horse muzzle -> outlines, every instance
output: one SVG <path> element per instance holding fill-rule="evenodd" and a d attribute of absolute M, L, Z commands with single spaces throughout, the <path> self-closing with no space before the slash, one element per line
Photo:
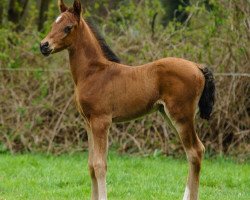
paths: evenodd
<path fill-rule="evenodd" d="M 49 43 L 47 42 L 43 43 L 40 44 L 40 49 L 41 53 L 45 56 L 49 56 L 51 54 L 52 50 L 50 47 Z"/>

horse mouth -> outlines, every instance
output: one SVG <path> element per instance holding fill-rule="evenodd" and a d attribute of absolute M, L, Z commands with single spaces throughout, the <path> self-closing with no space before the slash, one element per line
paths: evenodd
<path fill-rule="evenodd" d="M 52 52 L 52 50 L 48 50 L 46 51 L 41 51 L 41 52 L 45 57 L 49 56 Z"/>

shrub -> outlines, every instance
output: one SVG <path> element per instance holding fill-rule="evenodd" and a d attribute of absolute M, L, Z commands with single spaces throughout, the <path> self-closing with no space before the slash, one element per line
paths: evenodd
<path fill-rule="evenodd" d="M 189 16 L 183 24 L 174 20 L 165 27 L 161 24 L 161 17 L 165 13 L 159 1 L 144 1 L 137 5 L 132 1 L 119 4 L 118 9 L 110 10 L 105 19 L 95 16 L 107 41 L 114 50 L 122 59 L 124 63 L 136 65 L 152 61 L 163 57 L 172 56 L 184 58 L 211 66 L 215 73 L 217 90 L 215 108 L 211 120 L 208 122 L 197 119 L 197 131 L 209 154 L 217 153 L 241 156 L 245 158 L 249 154 L 250 130 L 249 123 L 250 101 L 249 59 L 250 29 L 249 14 L 250 6 L 248 1 L 226 0 L 210 1 L 210 11 L 202 1 L 197 1 L 184 9 Z M 0 65 L 1 69 L 0 76 L 1 81 L 0 114 L 0 151 L 8 149 L 14 152 L 23 150 L 32 151 L 47 151 L 57 153 L 68 151 L 80 151 L 87 148 L 87 137 L 82 125 L 82 121 L 74 106 L 73 98 L 68 98 L 73 95 L 73 85 L 68 68 L 68 59 L 65 53 L 44 59 L 40 54 L 38 46 L 39 42 L 44 35 L 34 30 L 32 25 L 35 21 L 29 20 L 25 30 L 19 33 L 12 32 L 11 24 L 0 27 Z M 158 113 L 128 123 L 113 125 L 110 135 L 110 144 L 121 152 L 140 153 L 146 154 L 156 152 L 173 155 L 183 151 L 179 140 L 166 125 Z M 53 4 L 45 27 L 46 31 L 56 16 Z M 155 20 L 154 35 L 152 35 L 152 21 L 155 13 L 159 13 Z M 247 73 L 239 76 L 238 73 Z"/>

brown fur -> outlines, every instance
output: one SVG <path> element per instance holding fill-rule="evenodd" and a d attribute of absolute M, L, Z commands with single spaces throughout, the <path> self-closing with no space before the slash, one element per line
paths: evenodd
<path fill-rule="evenodd" d="M 68 48 L 69 54 L 71 71 L 75 85 L 75 91 L 78 108 L 84 117 L 89 140 L 89 167 L 92 180 L 92 200 L 107 200 L 106 185 L 106 178 L 107 164 L 106 157 L 108 149 L 108 131 L 112 122 L 120 122 L 133 119 L 139 117 L 156 110 L 160 110 L 164 117 L 179 135 L 186 151 L 188 160 L 190 165 L 189 174 L 187 185 L 188 189 L 185 200 L 198 200 L 198 195 L 199 175 L 204 148 L 196 134 L 194 124 L 195 110 L 203 90 L 204 84 L 204 77 L 199 68 L 198 64 L 179 58 L 166 58 L 140 66 L 133 67 L 109 61 L 105 56 L 97 40 L 85 21 L 80 17 L 81 5 L 79 1 L 75 1 L 73 8 L 68 9 L 62 0 L 58 2 L 62 13 L 61 21 L 53 24 L 51 31 L 41 44 L 48 42 L 53 53 L 63 50 Z M 69 25 L 73 25 L 71 32 L 67 35 L 62 31 L 64 27 Z"/>

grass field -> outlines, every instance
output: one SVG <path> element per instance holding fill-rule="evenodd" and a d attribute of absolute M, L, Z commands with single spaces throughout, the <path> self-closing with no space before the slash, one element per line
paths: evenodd
<path fill-rule="evenodd" d="M 0 154 L 0 200 L 62 200 L 66 199 L 75 200 L 90 199 L 90 179 L 88 175 L 87 160 L 87 154 L 53 156 L 27 154 L 14 156 L 7 154 Z M 176 160 L 172 158 L 158 157 L 143 157 L 120 156 L 113 153 L 109 156 L 108 187 L 108 192 L 109 200 L 175 200 L 182 199 L 187 173 L 187 164 L 185 160 Z M 200 192 L 200 200 L 250 200 L 250 164 L 239 164 L 227 159 L 218 158 L 206 160 L 203 163 Z"/>

